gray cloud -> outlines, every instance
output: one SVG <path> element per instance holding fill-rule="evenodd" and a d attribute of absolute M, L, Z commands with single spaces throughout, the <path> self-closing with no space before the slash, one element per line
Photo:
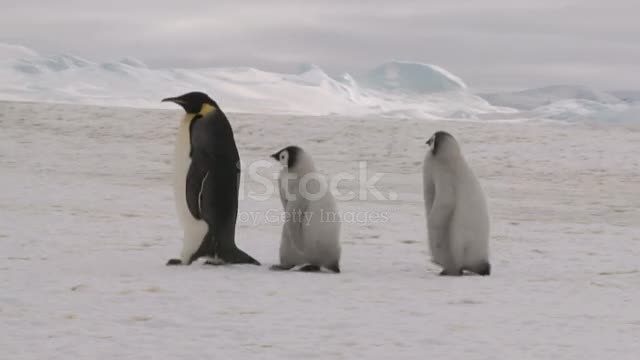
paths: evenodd
<path fill-rule="evenodd" d="M 281 71 L 293 70 L 299 62 L 313 62 L 334 73 L 363 71 L 377 64 L 391 59 L 412 60 L 437 64 L 459 75 L 474 89 L 483 90 L 531 87 L 559 83 L 579 83 L 607 89 L 637 88 L 640 81 L 640 47 L 637 42 L 640 26 L 637 17 L 640 5 L 630 0 L 575 0 L 395 1 L 341 1 L 305 2 L 290 0 L 262 1 L 128 1 L 26 0 L 12 6 L 4 5 L 0 18 L 0 41 L 25 45 L 46 53 L 71 53 L 97 60 L 109 60 L 127 55 L 138 57 L 153 66 L 220 66 L 243 65 Z"/>

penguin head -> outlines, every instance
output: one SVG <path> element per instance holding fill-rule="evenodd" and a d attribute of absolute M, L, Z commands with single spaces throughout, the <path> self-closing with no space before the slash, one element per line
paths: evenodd
<path fill-rule="evenodd" d="M 296 146 L 288 146 L 271 155 L 271 157 L 280 163 L 283 167 L 288 168 L 294 168 L 297 164 L 299 159 L 304 152 L 300 147 Z"/>
<path fill-rule="evenodd" d="M 214 109 L 218 108 L 216 102 L 210 98 L 207 94 L 200 92 L 190 92 L 183 95 L 175 97 L 171 97 L 163 99 L 162 102 L 171 102 L 175 103 L 179 105 L 189 114 L 193 114 L 204 113 L 208 112 L 207 109 Z"/>
<path fill-rule="evenodd" d="M 460 153 L 459 147 L 456 140 L 452 135 L 445 131 L 436 131 L 426 143 L 429 146 L 431 154 L 434 156 L 441 156 L 454 155 Z"/>

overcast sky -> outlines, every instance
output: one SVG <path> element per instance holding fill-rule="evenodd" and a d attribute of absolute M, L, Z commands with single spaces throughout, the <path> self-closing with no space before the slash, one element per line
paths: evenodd
<path fill-rule="evenodd" d="M 25 45 L 43 53 L 69 53 L 95 60 L 112 60 L 125 56 L 135 56 L 153 67 L 176 66 L 190 67 L 251 65 L 266 70 L 294 71 L 299 63 L 314 62 L 333 74 L 344 72 L 358 73 L 387 60 L 408 60 L 437 64 L 460 76 L 475 90 L 499 90 L 572 83 L 590 85 L 605 89 L 640 89 L 640 0 L 447 0 L 398 1 L 382 0 L 361 1 L 237 0 L 233 1 L 157 0 L 0 0 L 0 42 Z"/>

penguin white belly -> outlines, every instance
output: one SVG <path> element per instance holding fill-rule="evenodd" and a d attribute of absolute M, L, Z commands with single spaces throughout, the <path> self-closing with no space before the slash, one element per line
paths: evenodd
<path fill-rule="evenodd" d="M 183 247 L 181 254 L 181 259 L 184 264 L 188 264 L 191 256 L 196 252 L 208 230 L 208 226 L 205 221 L 194 218 L 189 210 L 186 198 L 186 185 L 187 175 L 191 164 L 190 151 L 190 131 L 189 127 L 193 115 L 187 115 L 181 122 L 178 132 L 174 157 L 174 195 L 177 214 L 184 230 Z"/>
<path fill-rule="evenodd" d="M 484 194 L 479 184 L 475 179 L 473 173 L 469 173 L 467 181 L 459 186 L 459 197 L 456 212 L 452 218 L 451 235 L 451 241 L 463 247 L 462 265 L 471 266 L 488 261 L 489 220 L 488 211 Z"/>
<path fill-rule="evenodd" d="M 316 201 L 311 202 L 306 212 L 309 217 L 305 218 L 303 227 L 305 243 L 305 253 L 308 262 L 321 264 L 327 266 L 339 262 L 341 250 L 339 239 L 340 227 L 341 224 L 335 201 L 329 192 L 323 198 Z"/>

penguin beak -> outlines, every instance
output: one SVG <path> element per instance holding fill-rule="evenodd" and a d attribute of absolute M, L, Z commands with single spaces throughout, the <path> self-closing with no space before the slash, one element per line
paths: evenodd
<path fill-rule="evenodd" d="M 275 153 L 269 156 L 271 157 L 277 161 L 278 161 L 278 153 Z"/>
<path fill-rule="evenodd" d="M 433 139 L 431 137 L 425 144 L 429 145 L 430 147 L 432 144 Z"/>
<path fill-rule="evenodd" d="M 184 101 L 176 97 L 168 97 L 170 98 L 165 98 L 160 101 L 163 102 L 172 102 L 180 105 L 184 104 Z"/>

